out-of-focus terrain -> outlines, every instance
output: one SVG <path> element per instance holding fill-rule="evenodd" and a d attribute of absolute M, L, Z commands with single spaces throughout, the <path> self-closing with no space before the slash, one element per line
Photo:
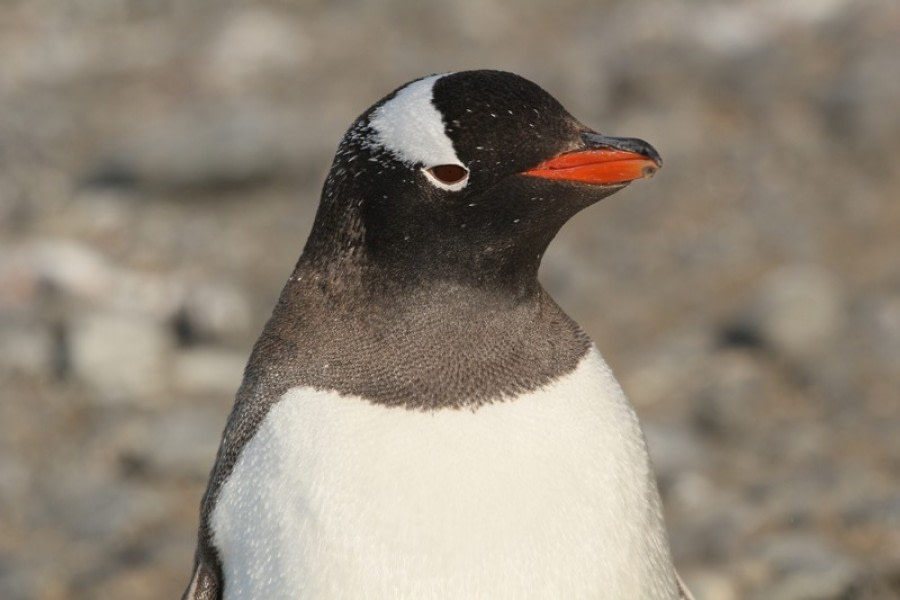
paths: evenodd
<path fill-rule="evenodd" d="M 373 101 L 413 76 L 488 66 L 518 72 L 546 87 L 583 121 L 605 133 L 647 138 L 666 159 L 663 171 L 586 211 L 565 227 L 545 259 L 542 279 L 556 298 L 596 339 L 642 417 L 660 478 L 676 561 L 700 600 L 885 599 L 900 597 L 900 132 L 900 4 L 890 0 L 509 2 L 223 2 L 176 0 L 6 0 L 0 8 L 0 597 L 7 599 L 165 598 L 179 596 L 189 575 L 200 496 L 247 354 L 305 240 L 332 154 L 347 125 Z"/>

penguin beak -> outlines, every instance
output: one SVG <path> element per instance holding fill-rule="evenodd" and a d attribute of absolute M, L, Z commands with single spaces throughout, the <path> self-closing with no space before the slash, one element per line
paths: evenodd
<path fill-rule="evenodd" d="M 662 165 L 662 160 L 659 154 L 648 142 L 635 138 L 624 138 L 607 136 L 592 132 L 584 132 L 580 135 L 584 143 L 584 148 L 559 155 L 523 172 L 524 175 L 551 179 L 604 185 L 629 183 L 634 180 L 653 176 Z"/>

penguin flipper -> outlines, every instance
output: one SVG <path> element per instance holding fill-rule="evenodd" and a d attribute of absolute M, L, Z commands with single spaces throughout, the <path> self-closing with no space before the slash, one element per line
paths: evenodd
<path fill-rule="evenodd" d="M 219 578 L 216 573 L 216 570 L 207 565 L 204 561 L 200 560 L 196 565 L 192 577 L 184 594 L 181 600 L 222 600 L 222 587 Z"/>

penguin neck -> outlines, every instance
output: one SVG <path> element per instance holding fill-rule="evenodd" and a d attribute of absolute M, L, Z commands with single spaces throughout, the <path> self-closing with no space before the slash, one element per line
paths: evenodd
<path fill-rule="evenodd" d="M 253 381 L 272 380 L 279 392 L 295 386 L 310 386 L 358 396 L 374 403 L 415 409 L 470 408 L 536 389 L 573 370 L 589 349 L 589 339 L 553 301 L 535 280 L 531 291 L 517 295 L 505 289 L 450 280 L 397 281 L 385 276 L 381 269 L 342 258 L 344 262 L 332 261 L 327 269 L 302 257 L 254 350 L 248 377 Z"/>
<path fill-rule="evenodd" d="M 327 189 L 307 243 L 293 273 L 292 280 L 316 281 L 319 287 L 342 295 L 369 296 L 376 300 L 387 297 L 393 302 L 409 297 L 419 298 L 433 290 L 461 289 L 476 297 L 489 297 L 499 304 L 518 304 L 537 301 L 542 292 L 537 276 L 542 257 L 548 245 L 566 219 L 556 218 L 530 228 L 516 225 L 511 217 L 487 214 L 477 223 L 452 211 L 430 214 L 424 209 L 415 215 L 384 217 L 380 206 L 372 207 L 361 201 L 335 203 L 333 191 Z"/>
<path fill-rule="evenodd" d="M 483 310 L 488 306 L 495 310 L 510 310 L 541 303 L 546 295 L 537 278 L 539 259 L 535 258 L 534 264 L 504 269 L 493 264 L 489 270 L 485 265 L 453 260 L 449 257 L 409 256 L 398 255 L 374 256 L 360 249 L 347 246 L 324 259 L 316 254 L 302 254 L 285 289 L 295 288 L 293 296 L 308 301 L 322 302 L 346 310 L 370 310 L 374 306 L 397 310 L 431 304 L 440 306 L 450 318 L 458 318 L 460 314 L 472 310 Z"/>
<path fill-rule="evenodd" d="M 474 407 L 538 388 L 573 370 L 589 349 L 589 339 L 556 304 L 537 282 L 538 253 L 528 261 L 513 262 L 506 271 L 484 271 L 485 261 L 466 274 L 464 262 L 450 257 L 415 257 L 402 253 L 374 253 L 362 229 L 344 221 L 359 236 L 341 236 L 328 220 L 318 222 L 254 351 L 248 371 L 250 382 L 267 381 L 280 392 L 294 386 L 310 386 L 355 395 L 379 404 L 418 409 Z"/>

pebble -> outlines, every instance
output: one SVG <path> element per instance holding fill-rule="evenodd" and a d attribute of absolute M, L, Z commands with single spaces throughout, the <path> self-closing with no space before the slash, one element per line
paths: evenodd
<path fill-rule="evenodd" d="M 284 111 L 272 106 L 262 106 L 252 102 L 241 102 L 233 105 L 200 103 L 177 108 L 149 122 L 136 126 L 135 130 L 125 134 L 110 157 L 96 165 L 86 177 L 88 183 L 105 184 L 129 183 L 163 189 L 212 189 L 247 185 L 290 173 L 296 161 L 292 132 L 297 129 L 294 118 Z"/>
<path fill-rule="evenodd" d="M 163 517 L 168 510 L 163 491 L 148 482 L 121 479 L 116 462 L 86 450 L 83 454 L 89 454 L 92 460 L 88 463 L 81 460 L 78 451 L 59 455 L 54 463 L 45 469 L 40 480 L 40 500 L 26 510 L 33 516 L 42 516 L 41 520 L 49 520 L 76 538 L 88 540 L 95 539 L 111 540 L 125 537 L 139 530 L 144 526 Z"/>
<path fill-rule="evenodd" d="M 170 409 L 152 419 L 141 434 L 142 442 L 135 451 L 151 473 L 168 477 L 187 477 L 205 481 L 213 464 L 218 446 L 227 417 L 226 407 L 206 407 L 189 405 Z"/>
<path fill-rule="evenodd" d="M 6 369 L 15 372 L 39 376 L 54 372 L 54 356 L 55 342 L 49 330 L 37 324 L 32 324 L 27 326 L 13 323 L 1 323 L 0 328 L 0 369 Z"/>
<path fill-rule="evenodd" d="M 193 344 L 199 342 L 224 342 L 243 341 L 249 334 L 250 326 L 253 321 L 250 303 L 244 291 L 235 285 L 222 282 L 189 282 L 176 317 L 176 324 L 180 341 L 185 344 Z"/>
<path fill-rule="evenodd" d="M 207 395 L 231 400 L 241 383 L 244 369 L 248 358 L 246 354 L 214 347 L 194 347 L 185 350 L 181 350 L 174 355 L 172 377 L 173 387 L 179 392 L 192 395 Z"/>
<path fill-rule="evenodd" d="M 762 283 L 748 317 L 758 330 L 760 337 L 774 349 L 785 357 L 805 363 L 815 360 L 830 344 L 835 342 L 845 326 L 846 312 L 844 292 L 838 278 L 824 267 L 804 264 L 791 264 L 775 270 Z"/>
<path fill-rule="evenodd" d="M 744 352 L 731 350 L 721 352 L 711 357 L 699 375 L 702 386 L 698 391 L 694 405 L 694 416 L 696 425 L 704 432 L 724 436 L 742 436 L 747 430 L 756 427 L 760 401 L 765 398 L 769 390 L 768 373 L 755 355 Z"/>
<path fill-rule="evenodd" d="M 735 583 L 727 576 L 719 572 L 707 569 L 696 569 L 681 573 L 687 587 L 697 600 L 739 600 L 740 596 Z"/>
<path fill-rule="evenodd" d="M 712 360 L 710 344 L 705 331 L 692 328 L 684 331 L 679 331 L 656 343 L 628 369 L 621 373 L 620 378 L 623 387 L 627 392 L 630 400 L 638 407 L 648 407 L 662 403 L 677 402 L 694 394 L 704 379 L 698 375 Z"/>
<path fill-rule="evenodd" d="M 114 278 L 112 265 L 100 253 L 84 243 L 63 238 L 41 238 L 3 249 L 9 261 L 0 265 L 0 288 L 11 294 L 6 298 L 17 297 L 22 303 L 34 302 L 42 289 L 48 287 L 70 297 L 88 301 L 98 301 L 109 292 Z"/>
<path fill-rule="evenodd" d="M 303 31 L 302 22 L 290 21 L 284 15 L 258 7 L 232 10 L 206 50 L 204 75 L 222 91 L 234 93 L 244 93 L 275 78 L 289 77 L 305 66 L 314 56 L 314 44 Z"/>
<path fill-rule="evenodd" d="M 873 298 L 864 304 L 861 311 L 866 319 L 867 333 L 875 342 L 872 346 L 878 356 L 885 365 L 900 365 L 900 290 L 893 293 Z"/>
<path fill-rule="evenodd" d="M 697 469 L 704 464 L 705 450 L 692 430 L 684 426 L 658 422 L 646 419 L 642 424 L 650 455 L 659 479 L 670 479 Z"/>
<path fill-rule="evenodd" d="M 124 313 L 94 312 L 73 321 L 69 336 L 70 362 L 73 373 L 78 379 L 91 386 L 97 392 L 90 395 L 90 399 L 97 404 L 158 404 L 166 387 L 167 357 L 173 345 L 173 338 L 162 324 L 143 316 Z"/>
<path fill-rule="evenodd" d="M 823 539 L 813 534 L 797 534 L 779 535 L 758 548 L 758 556 L 763 563 L 769 566 L 771 582 L 762 593 L 754 593 L 749 596 L 761 600 L 783 600 L 841 598 L 860 576 L 861 566 L 853 559 L 834 548 Z"/>

